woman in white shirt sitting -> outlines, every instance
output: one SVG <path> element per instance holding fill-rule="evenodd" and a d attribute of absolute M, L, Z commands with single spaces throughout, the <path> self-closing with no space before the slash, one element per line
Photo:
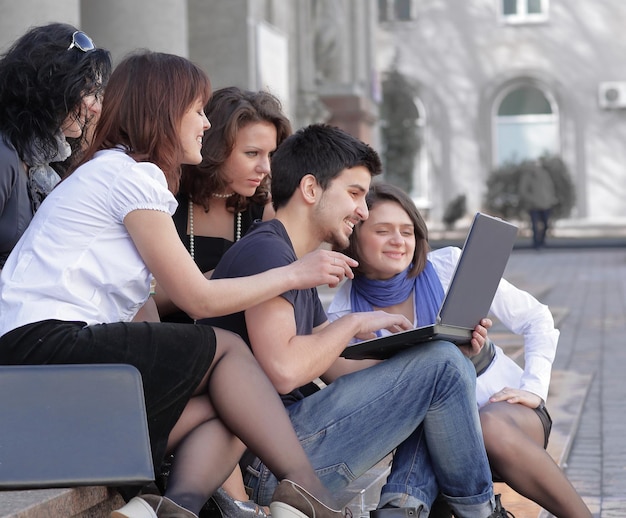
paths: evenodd
<path fill-rule="evenodd" d="M 499 286 L 490 311 L 514 333 L 524 335 L 525 370 L 523 370 L 498 347 L 489 342 L 478 357 L 472 359 L 477 369 L 477 400 L 485 445 L 495 480 L 502 480 L 522 495 L 534 501 L 557 517 L 591 517 L 589 510 L 559 467 L 545 450 L 552 422 L 545 405 L 559 333 L 548 308 L 528 293 L 517 288 L 503 279 Z M 426 225 L 410 197 L 396 186 L 380 183 L 372 185 L 367 197 L 369 217 L 355 228 L 347 254 L 360 262 L 353 279 L 343 284 L 329 307 L 329 317 L 331 321 L 352 311 L 383 310 L 404 315 L 419 326 L 433 324 L 460 255 L 460 249 L 452 246 L 430 252 Z M 438 509 L 429 516 L 443 516 Z"/>

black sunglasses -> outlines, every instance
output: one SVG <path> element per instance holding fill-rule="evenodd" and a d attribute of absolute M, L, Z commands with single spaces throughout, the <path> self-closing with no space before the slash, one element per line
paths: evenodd
<path fill-rule="evenodd" d="M 77 48 L 83 52 L 87 52 L 95 49 L 96 47 L 92 39 L 85 33 L 81 31 L 75 31 L 72 35 L 72 41 L 67 50 L 69 50 L 73 48 Z"/>

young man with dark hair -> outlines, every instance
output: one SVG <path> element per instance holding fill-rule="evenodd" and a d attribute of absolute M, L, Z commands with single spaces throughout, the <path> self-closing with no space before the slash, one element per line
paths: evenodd
<path fill-rule="evenodd" d="M 353 337 L 370 338 L 378 328 L 407 329 L 413 325 L 402 316 L 383 312 L 353 313 L 329 324 L 316 290 L 293 290 L 238 314 L 211 320 L 211 324 L 239 333 L 246 340 L 285 403 L 298 437 L 324 483 L 333 491 L 343 488 L 395 449 L 391 474 L 383 488 L 378 510 L 371 513 L 376 518 L 397 518 L 425 516 L 440 490 L 458 517 L 481 518 L 507 516 L 494 499 L 491 474 L 483 443 L 475 397 L 475 369 L 457 346 L 440 341 L 409 349 L 385 361 L 343 359 L 340 354 Z M 296 132 L 279 146 L 272 159 L 272 196 L 277 218 L 258 225 L 225 254 L 212 278 L 244 276 L 285 265 L 325 243 L 336 249 L 345 249 L 355 225 L 369 217 L 365 199 L 372 177 L 381 172 L 380 160 L 374 149 L 339 129 L 325 125 L 312 125 Z M 278 481 L 258 459 L 243 458 L 245 481 L 257 503 L 267 503 Z M 470 346 L 465 349 L 468 355 L 480 352 L 487 330 L 478 325 Z M 337 277 L 351 276 L 351 261 L 337 253 Z M 318 391 L 302 390 L 319 376 L 328 386 Z"/>

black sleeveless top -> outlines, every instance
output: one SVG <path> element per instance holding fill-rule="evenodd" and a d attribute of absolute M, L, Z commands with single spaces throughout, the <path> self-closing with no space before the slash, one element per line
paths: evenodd
<path fill-rule="evenodd" d="M 194 235 L 194 260 L 203 273 L 214 269 L 225 252 L 232 246 L 233 242 L 223 238 Z M 173 218 L 180 239 L 188 250 L 190 246 L 190 237 L 187 231 L 189 212 L 189 201 L 187 197 L 180 195 L 176 197 L 179 204 Z M 264 205 L 251 203 L 245 211 L 241 213 L 241 236 L 245 235 L 254 222 L 263 218 Z M 163 322 L 179 322 L 190 323 L 194 321 L 182 311 L 176 312 L 162 317 Z M 235 216 L 233 234 L 236 235 L 237 218 Z"/>

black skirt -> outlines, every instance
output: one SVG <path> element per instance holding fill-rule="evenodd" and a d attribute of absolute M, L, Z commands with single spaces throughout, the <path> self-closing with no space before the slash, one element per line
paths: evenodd
<path fill-rule="evenodd" d="M 83 322 L 70 322 L 54 320 L 47 320 L 22 326 L 0 337 L 0 364 L 8 365 L 31 364 L 77 364 L 120 363 L 133 365 L 140 371 L 142 378 L 155 475 L 159 473 L 166 451 L 168 437 L 190 398 L 211 365 L 215 354 L 215 333 L 211 327 L 190 324 L 152 323 L 145 322 L 100 324 L 88 326 Z"/>

